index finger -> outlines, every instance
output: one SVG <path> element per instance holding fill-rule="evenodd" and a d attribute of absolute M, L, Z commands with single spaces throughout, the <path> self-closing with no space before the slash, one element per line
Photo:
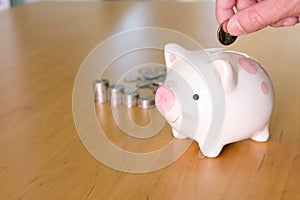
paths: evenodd
<path fill-rule="evenodd" d="M 261 0 L 217 0 L 216 3 L 216 13 L 217 19 L 220 24 L 228 19 L 235 14 L 234 10 L 232 9 L 236 6 L 237 10 L 241 10 L 246 8 L 254 4 L 263 1 Z"/>
<path fill-rule="evenodd" d="M 233 8 L 236 5 L 237 1 L 238 0 L 216 0 L 216 15 L 218 23 L 220 24 L 226 20 L 228 19 L 235 14 Z"/>

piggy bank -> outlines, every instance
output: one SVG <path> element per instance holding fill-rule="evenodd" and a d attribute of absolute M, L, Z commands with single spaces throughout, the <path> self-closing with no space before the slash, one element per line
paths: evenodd
<path fill-rule="evenodd" d="M 250 138 L 255 141 L 264 142 L 268 140 L 269 134 L 268 128 L 273 106 L 274 97 L 272 83 L 270 77 L 263 67 L 253 58 L 245 54 L 223 49 L 205 49 L 193 51 L 187 50 L 176 44 L 167 44 L 165 47 L 165 60 L 167 68 L 167 75 L 164 83 L 160 85 L 155 94 L 155 102 L 158 110 L 172 127 L 172 133 L 174 137 L 180 139 L 191 138 L 197 142 L 203 155 L 207 157 L 217 157 L 220 153 L 223 147 L 227 144 Z"/>

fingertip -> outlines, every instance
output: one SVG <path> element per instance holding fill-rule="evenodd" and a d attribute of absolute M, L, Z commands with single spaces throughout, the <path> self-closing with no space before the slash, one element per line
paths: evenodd
<path fill-rule="evenodd" d="M 216 18 L 219 25 L 224 24 L 225 21 L 229 22 L 228 21 L 228 19 L 232 16 L 228 16 L 222 15 L 224 16 L 216 14 Z"/>
<path fill-rule="evenodd" d="M 217 0 L 216 3 L 215 13 L 216 17 L 218 23 L 221 24 L 225 21 L 227 20 L 235 14 L 233 10 L 233 8 L 235 4 L 235 0 Z"/>

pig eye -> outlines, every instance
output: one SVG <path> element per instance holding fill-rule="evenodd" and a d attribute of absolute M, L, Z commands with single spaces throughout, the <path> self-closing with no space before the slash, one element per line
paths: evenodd
<path fill-rule="evenodd" d="M 193 99 L 197 101 L 198 99 L 199 101 L 199 95 L 198 94 L 194 94 L 193 97 Z"/>

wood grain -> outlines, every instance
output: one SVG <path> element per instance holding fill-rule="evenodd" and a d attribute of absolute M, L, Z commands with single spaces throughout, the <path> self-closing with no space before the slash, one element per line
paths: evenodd
<path fill-rule="evenodd" d="M 258 59 L 268 70 L 273 80 L 276 98 L 274 110 L 270 125 L 271 139 L 266 143 L 258 143 L 248 140 L 226 146 L 217 159 L 199 158 L 199 148 L 194 141 L 190 147 L 175 163 L 158 171 L 141 174 L 131 174 L 114 170 L 102 164 L 88 153 L 78 136 L 73 119 L 72 110 L 72 90 L 76 74 L 83 60 L 97 44 L 116 33 L 138 27 L 152 26 L 169 28 L 183 33 L 193 38 L 205 47 L 220 47 L 216 39 L 217 26 L 214 14 L 214 4 L 202 2 L 184 3 L 166 2 L 40 2 L 19 6 L 0 14 L 0 199 L 150 199 L 284 199 L 288 200 L 300 198 L 300 124 L 300 62 L 299 58 L 300 40 L 300 26 L 279 29 L 269 28 L 246 36 L 242 36 L 229 48 L 247 53 Z M 112 141 L 126 149 L 140 152 L 153 150 L 166 144 L 172 138 L 169 134 L 170 128 L 166 125 L 161 134 L 142 142 L 125 136 L 116 127 L 117 136 L 111 137 Z M 113 119 L 108 105 L 101 105 L 99 120 L 107 130 L 109 136 Z M 148 118 L 136 117 L 138 123 L 147 123 Z M 142 115 L 139 110 L 134 110 L 134 116 Z"/>

